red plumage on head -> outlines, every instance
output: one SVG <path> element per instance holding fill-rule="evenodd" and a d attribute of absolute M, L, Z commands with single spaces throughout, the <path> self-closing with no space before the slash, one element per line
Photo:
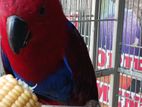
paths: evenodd
<path fill-rule="evenodd" d="M 62 61 L 64 55 L 68 40 L 66 22 L 67 21 L 63 13 L 59 0 L 7 0 L 1 0 L 0 3 L 0 17 L 1 15 L 0 22 L 1 27 L 0 29 L 2 37 L 2 48 L 5 53 L 7 56 L 13 69 L 26 80 L 33 82 L 37 82 L 41 81 L 46 77 L 55 71 L 59 66 Z M 11 49 L 8 42 L 6 22 L 8 17 L 12 15 L 15 15 L 23 19 L 28 25 L 28 27 L 31 33 L 31 38 L 27 46 L 21 49 L 19 54 L 15 54 Z M 44 8 L 44 13 L 41 14 L 42 11 L 41 8 Z"/>

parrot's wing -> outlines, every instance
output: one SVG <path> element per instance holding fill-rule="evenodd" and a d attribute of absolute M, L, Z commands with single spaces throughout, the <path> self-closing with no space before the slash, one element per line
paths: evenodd
<path fill-rule="evenodd" d="M 92 99 L 98 101 L 98 91 L 96 81 L 95 72 L 90 59 L 89 56 L 87 48 L 85 43 L 83 39 L 75 27 L 70 23 L 69 24 L 69 34 L 70 38 L 69 42 L 69 46 L 66 53 L 67 59 L 69 64 L 71 68 L 73 73 L 74 85 L 73 93 L 71 99 L 72 100 L 71 103 L 74 104 L 76 103 L 78 105 L 83 104 Z"/>

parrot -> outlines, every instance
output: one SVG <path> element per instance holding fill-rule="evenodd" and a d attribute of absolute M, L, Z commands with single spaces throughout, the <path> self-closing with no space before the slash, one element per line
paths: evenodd
<path fill-rule="evenodd" d="M 38 96 L 39 100 L 42 104 L 61 105 L 84 106 L 87 102 L 92 100 L 98 102 L 98 92 L 95 71 L 89 56 L 88 50 L 82 36 L 72 23 L 67 19 L 63 11 L 62 6 L 59 0 L 0 0 L 0 24 L 1 46 L 1 56 L 3 65 L 6 73 L 11 74 L 18 80 L 24 81 L 28 86 L 33 87 L 33 92 Z"/>

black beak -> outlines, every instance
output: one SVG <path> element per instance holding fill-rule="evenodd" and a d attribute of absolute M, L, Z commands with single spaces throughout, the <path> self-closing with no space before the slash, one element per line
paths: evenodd
<path fill-rule="evenodd" d="M 14 15 L 7 18 L 7 31 L 9 44 L 11 48 L 14 52 L 15 53 L 17 54 L 21 51 L 19 50 L 25 46 L 25 41 L 27 40 L 29 33 L 28 26 L 25 21 L 20 18 L 20 17 Z"/>

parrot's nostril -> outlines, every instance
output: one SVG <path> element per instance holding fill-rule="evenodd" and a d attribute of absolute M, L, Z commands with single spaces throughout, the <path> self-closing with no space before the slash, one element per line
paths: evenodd
<path fill-rule="evenodd" d="M 39 14 L 42 15 L 44 15 L 45 11 L 45 9 L 42 5 L 39 10 Z"/>
<path fill-rule="evenodd" d="M 19 54 L 17 53 L 21 50 L 20 49 L 24 47 L 25 45 L 23 46 L 24 43 L 27 39 L 29 35 L 28 24 L 27 26 L 26 22 L 19 17 L 14 15 L 15 16 L 11 16 L 7 18 L 7 31 L 8 39 L 10 47 L 14 52 L 14 53 Z"/>

